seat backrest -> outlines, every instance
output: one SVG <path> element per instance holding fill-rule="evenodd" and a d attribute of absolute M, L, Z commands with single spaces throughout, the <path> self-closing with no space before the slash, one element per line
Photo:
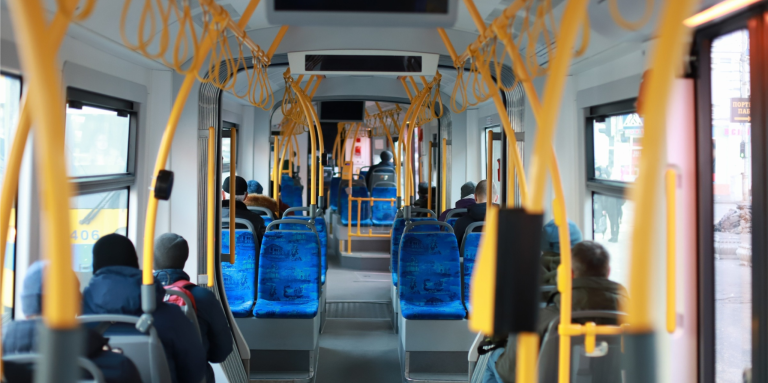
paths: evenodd
<path fill-rule="evenodd" d="M 37 367 L 28 368 L 27 365 L 37 364 L 42 357 L 39 353 L 26 353 L 24 354 L 6 355 L 2 358 L 4 365 L 4 374 L 8 381 L 12 383 L 19 380 L 13 380 L 11 376 L 18 375 L 25 375 L 29 374 L 31 376 L 18 376 L 25 381 L 31 381 L 32 376 L 33 372 Z M 79 367 L 87 372 L 91 376 L 92 380 L 85 380 L 79 379 L 78 383 L 106 383 L 106 380 L 102 372 L 95 363 L 84 357 L 78 357 L 78 363 Z M 24 368 L 24 371 L 14 372 L 18 368 Z"/>
<path fill-rule="evenodd" d="M 258 286 L 257 298 L 272 301 L 308 302 L 319 299 L 320 277 L 321 279 L 320 256 L 317 235 L 313 232 L 305 230 L 301 231 L 273 230 L 268 229 L 262 242 L 261 253 L 259 261 Z M 273 225 L 280 222 L 276 220 Z"/>
<path fill-rule="evenodd" d="M 355 223 L 359 220 L 364 221 L 370 219 L 371 214 L 370 209 L 370 201 L 362 201 L 360 209 L 360 217 L 358 218 L 357 209 L 358 211 L 358 201 L 352 201 L 350 205 L 349 200 L 348 201 L 349 196 L 347 191 L 348 187 L 343 184 L 340 190 L 340 214 L 342 223 L 346 224 L 349 218 L 349 209 L 351 204 L 351 222 Z M 352 197 L 359 197 L 366 198 L 370 196 L 368 190 L 363 186 L 358 186 L 352 185 Z"/>
<path fill-rule="evenodd" d="M 135 334 L 126 334 L 122 332 L 115 334 L 108 334 L 109 344 L 113 349 L 118 349 L 134 363 L 140 374 L 143 383 L 167 383 L 171 381 L 170 371 L 163 346 L 154 326 L 150 325 L 145 335 L 137 331 Z M 95 323 L 101 324 L 98 328 L 102 333 L 107 332 L 112 325 L 136 325 L 140 317 L 121 315 L 85 315 L 78 318 L 80 324 Z"/>
<path fill-rule="evenodd" d="M 303 206 L 303 200 L 302 195 L 303 187 L 298 179 L 296 179 L 288 175 L 283 175 L 281 178 L 280 192 L 281 200 L 290 207 L 298 207 Z"/>
<path fill-rule="evenodd" d="M 462 270 L 462 295 L 465 306 L 469 309 L 470 288 L 473 269 L 480 242 L 483 234 L 479 232 L 474 232 L 474 229 L 483 226 L 485 222 L 475 222 L 468 226 L 463 239 L 461 247 L 461 252 L 463 265 Z"/>
<path fill-rule="evenodd" d="M 379 186 L 384 186 L 380 183 L 392 183 L 396 182 L 395 177 L 396 173 L 394 168 L 375 168 L 369 178 L 370 182 L 368 186 L 370 190 Z"/>
<path fill-rule="evenodd" d="M 339 191 L 341 183 L 341 177 L 333 177 L 330 182 L 330 204 L 331 209 L 335 211 L 338 210 L 339 202 Z"/>
<path fill-rule="evenodd" d="M 393 223 L 391 234 L 391 262 L 390 269 L 393 274 L 397 275 L 398 271 L 400 245 L 402 237 L 406 224 L 406 220 L 403 218 L 397 218 Z M 419 226 L 413 229 L 416 231 L 420 231 L 424 232 L 429 231 L 439 231 L 439 227 L 429 225 L 427 226 Z M 435 221 L 435 218 L 431 217 L 427 218 L 411 218 L 410 222 L 429 221 Z M 396 282 L 393 276 L 393 283 Z"/>
<path fill-rule="evenodd" d="M 235 317 L 249 316 L 254 303 L 257 275 L 257 254 L 256 250 L 257 242 L 249 221 L 241 219 L 236 219 L 236 224 L 247 224 L 250 229 L 236 229 L 235 234 L 235 263 L 222 262 L 221 265 L 224 287 L 230 309 Z M 221 240 L 221 252 L 225 254 L 230 253 L 230 235 L 228 229 L 223 229 Z M 221 227 L 228 227 L 229 223 L 228 219 L 223 219 Z"/>
<path fill-rule="evenodd" d="M 584 346 L 584 336 L 571 337 L 571 381 L 581 383 L 607 383 L 622 382 L 625 369 L 622 356 L 622 335 L 597 335 L 596 340 L 596 349 L 592 355 L 586 356 Z M 558 379 L 559 343 L 560 339 L 557 328 L 561 320 L 558 316 L 550 325 L 542 343 L 538 364 L 539 383 L 556 383 Z M 614 311 L 573 311 L 573 322 L 583 324 L 591 321 L 598 324 L 611 325 L 616 325 L 626 314 Z"/>
<path fill-rule="evenodd" d="M 453 227 L 455 227 L 455 223 L 457 222 L 459 218 L 467 213 L 467 209 L 466 208 L 462 208 L 460 209 L 454 209 L 450 210 L 446 216 L 446 221 L 444 221 L 448 223 Z"/>
<path fill-rule="evenodd" d="M 401 300 L 417 306 L 432 306 L 461 301 L 461 285 L 459 251 L 455 235 L 450 232 L 416 232 L 410 231 L 403 234 L 400 246 L 399 279 L 398 285 L 399 295 Z M 431 225 L 425 225 L 422 227 L 431 227 Z"/>
<path fill-rule="evenodd" d="M 314 222 L 315 232 L 317 235 L 319 242 L 321 258 L 321 269 L 322 273 L 321 277 L 321 281 L 324 281 L 327 268 L 327 230 L 325 218 L 323 216 L 316 217 Z M 294 223 L 281 223 L 279 226 L 279 230 L 301 231 L 310 229 L 306 225 L 302 225 Z M 311 217 L 305 216 L 295 216 L 288 219 L 288 221 L 296 219 L 304 221 L 309 221 Z"/>
<path fill-rule="evenodd" d="M 372 219 L 374 224 L 383 225 L 388 225 L 392 224 L 397 213 L 397 204 L 385 201 L 374 201 L 372 205 Z M 386 182 L 382 182 L 373 188 L 371 194 L 373 198 L 380 198 L 395 199 L 397 195 L 396 185 L 394 183 Z"/>

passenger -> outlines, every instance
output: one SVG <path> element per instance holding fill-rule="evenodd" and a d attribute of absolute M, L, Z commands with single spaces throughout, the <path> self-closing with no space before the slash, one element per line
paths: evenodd
<path fill-rule="evenodd" d="M 268 209 L 273 212 L 277 212 L 277 201 L 268 196 L 263 194 L 263 187 L 255 180 L 247 181 L 248 189 L 248 194 L 244 201 L 246 206 L 263 207 Z M 282 217 L 289 206 L 281 200 L 279 204 L 279 217 Z M 289 213 L 289 215 L 293 215 L 293 213 Z"/>
<path fill-rule="evenodd" d="M 182 237 L 173 233 L 166 233 L 155 239 L 154 254 L 155 278 L 166 287 L 173 285 L 178 286 L 188 291 L 192 295 L 194 307 L 197 316 L 203 346 L 209 363 L 222 363 L 232 351 L 232 339 L 228 324 L 222 306 L 212 291 L 189 282 L 190 278 L 183 270 L 189 254 L 188 242 Z M 212 367 L 208 363 L 206 371 L 206 383 L 212 383 L 216 381 Z"/>
<path fill-rule="evenodd" d="M 482 180 L 475 186 L 474 199 L 476 203 L 467 207 L 467 214 L 458 219 L 458 220 L 454 226 L 454 232 L 457 238 L 459 247 L 461 247 L 462 241 L 467 228 L 471 224 L 475 222 L 485 221 L 486 214 L 487 190 L 487 180 Z M 492 185 L 491 198 L 493 198 L 496 193 L 495 186 Z"/>
<path fill-rule="evenodd" d="M 474 196 L 475 190 L 475 185 L 472 181 L 467 181 L 461 188 L 461 199 L 457 200 L 455 204 L 455 209 L 462 209 L 467 208 L 472 205 L 476 203 Z M 445 222 L 448 214 L 450 212 L 454 209 L 449 209 L 443 212 L 442 212 L 439 218 L 440 221 Z M 454 215 L 458 218 L 466 214 L 460 212 L 460 215 Z"/>
<path fill-rule="evenodd" d="M 556 285 L 557 268 L 560 263 L 560 241 L 558 228 L 552 219 L 542 228 L 542 239 L 541 244 L 542 252 L 541 263 L 544 270 L 541 281 L 543 285 Z M 568 220 L 570 239 L 570 244 L 572 247 L 576 244 L 582 241 L 582 234 L 579 228 L 572 221 Z"/>
<path fill-rule="evenodd" d="M 393 154 L 389 151 L 382 151 L 380 155 L 381 162 L 370 167 L 365 177 L 366 185 L 370 191 L 373 186 L 371 182 L 371 175 L 375 169 L 389 168 L 394 170 L 396 168 L 392 162 Z"/>
<path fill-rule="evenodd" d="M 47 268 L 47 262 L 39 261 L 34 263 L 28 268 L 23 284 L 21 295 L 21 306 L 25 319 L 12 321 L 4 325 L 2 344 L 4 355 L 36 353 L 38 341 L 38 330 L 42 313 L 43 283 L 45 269 Z M 140 381 L 141 377 L 136 367 L 129 358 L 121 354 L 113 352 L 109 348 L 105 350 L 108 340 L 94 330 L 87 329 L 85 335 L 84 356 L 91 360 L 101 371 L 106 381 L 110 383 L 131 383 Z M 9 383 L 20 382 L 31 382 L 34 371 L 34 366 L 28 365 L 18 365 L 5 363 L 5 376 Z"/>
<path fill-rule="evenodd" d="M 629 297 L 627 290 L 621 285 L 608 279 L 610 272 L 610 255 L 604 247 L 594 241 L 583 241 L 572 247 L 572 272 L 573 276 L 572 289 L 572 311 L 599 310 L 617 311 L 628 303 Z M 507 341 L 506 349 L 499 357 L 495 365 L 495 371 L 504 383 L 510 383 L 515 382 L 516 351 L 516 335 L 510 335 Z M 555 292 L 551 296 L 546 307 L 540 310 L 537 329 L 542 342 L 550 323 L 560 316 L 560 297 L 559 292 Z M 491 371 L 494 366 L 488 366 Z"/>
<path fill-rule="evenodd" d="M 255 231 L 254 235 L 258 238 L 258 243 L 256 244 L 257 252 L 257 256 L 264 233 L 266 229 L 263 219 L 260 214 L 251 211 L 247 209 L 247 205 L 243 202 L 246 198 L 248 194 L 248 186 L 246 180 L 236 175 L 235 184 L 236 189 L 234 194 L 235 198 L 235 207 L 236 213 L 234 217 L 248 220 L 253 226 Z M 229 211 L 230 200 L 228 199 L 222 201 L 222 210 L 221 214 L 222 218 L 228 218 L 230 214 Z M 230 178 L 228 177 L 224 180 L 222 188 L 225 192 L 230 193 Z"/>
<path fill-rule="evenodd" d="M 418 199 L 413 202 L 413 206 L 418 208 L 427 209 L 434 211 L 434 207 L 436 202 L 436 189 L 434 186 L 432 189 L 432 206 L 428 206 L 429 201 L 428 198 L 428 193 L 429 187 L 426 182 L 420 182 L 417 189 Z M 427 217 L 431 215 L 427 213 L 415 213 L 414 216 L 419 217 Z"/>
<path fill-rule="evenodd" d="M 93 276 L 83 293 L 83 314 L 112 314 L 138 316 L 143 314 L 141 298 L 142 272 L 139 268 L 138 258 L 134 246 L 128 238 L 115 234 L 109 234 L 100 238 L 93 247 Z M 169 367 L 172 382 L 201 382 L 207 372 L 205 368 L 206 362 L 205 352 L 194 325 L 187 318 L 178 306 L 164 302 L 165 290 L 159 281 L 155 280 L 156 300 L 156 309 L 152 314 L 153 322 L 164 348 Z"/>

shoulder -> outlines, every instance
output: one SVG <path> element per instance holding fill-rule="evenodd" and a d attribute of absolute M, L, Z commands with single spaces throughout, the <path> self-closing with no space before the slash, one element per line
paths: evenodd
<path fill-rule="evenodd" d="M 216 302 L 218 305 L 218 300 L 215 295 L 212 291 L 202 286 L 195 285 L 187 289 L 191 292 L 195 299 L 196 304 L 202 303 L 207 304 L 207 303 Z"/>

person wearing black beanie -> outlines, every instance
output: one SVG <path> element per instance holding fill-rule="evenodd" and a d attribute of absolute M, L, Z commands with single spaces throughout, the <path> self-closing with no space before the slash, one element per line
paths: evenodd
<path fill-rule="evenodd" d="M 134 245 L 127 237 L 117 234 L 109 234 L 100 238 L 95 244 L 93 248 L 93 272 L 95 273 L 104 267 L 113 266 L 126 266 L 139 269 L 138 257 Z"/>

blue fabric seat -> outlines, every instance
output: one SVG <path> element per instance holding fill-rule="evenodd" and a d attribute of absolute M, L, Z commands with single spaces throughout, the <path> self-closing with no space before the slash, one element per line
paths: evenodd
<path fill-rule="evenodd" d="M 265 233 L 262 243 L 259 265 L 257 302 L 253 311 L 253 315 L 259 318 L 312 318 L 318 313 L 319 299 L 320 259 L 316 235 L 312 232 L 306 231 L 269 231 Z"/>
<path fill-rule="evenodd" d="M 450 320 L 459 320 L 465 318 L 466 314 L 461 298 L 461 278 L 459 252 L 457 241 L 453 233 L 445 232 L 434 232 L 422 233 L 409 231 L 403 235 L 400 247 L 399 292 L 400 306 L 403 317 L 410 320 L 419 319 Z"/>
<path fill-rule="evenodd" d="M 280 193 L 280 197 L 282 201 L 290 207 L 303 207 L 303 200 L 302 196 L 303 190 L 303 186 L 299 184 L 295 184 L 295 179 L 287 175 L 283 175 L 281 178 Z"/>
<path fill-rule="evenodd" d="M 349 224 L 356 226 L 358 223 L 358 201 L 354 201 L 350 204 L 348 201 L 347 187 L 342 187 L 339 192 L 340 194 L 340 213 L 341 223 L 345 226 Z M 369 201 L 362 201 L 360 212 L 360 226 L 372 226 L 370 204 Z M 369 197 L 368 189 L 364 186 L 352 186 L 352 196 L 365 198 Z M 351 204 L 351 222 L 349 221 L 348 212 Z"/>
<path fill-rule="evenodd" d="M 463 302 L 468 312 L 471 312 L 470 299 L 470 287 L 473 269 L 478 250 L 479 245 L 482 237 L 482 233 L 477 232 L 467 233 L 463 243 L 463 268 L 462 272 L 463 286 Z"/>
<path fill-rule="evenodd" d="M 321 262 L 321 268 L 322 272 L 321 277 L 321 283 L 324 284 L 325 282 L 327 266 L 327 239 L 326 222 L 322 216 L 320 216 L 315 218 L 315 228 L 320 240 Z M 308 230 L 307 226 L 296 224 L 280 224 L 280 230 L 295 230 L 299 231 L 304 230 Z M 287 219 L 299 219 L 309 221 L 310 217 L 306 216 L 294 216 Z"/>
<path fill-rule="evenodd" d="M 341 177 L 332 177 L 330 184 L 330 200 L 329 205 L 332 211 L 338 211 L 339 199 L 339 189 L 341 181 Z"/>
<path fill-rule="evenodd" d="M 261 216 L 264 222 L 265 227 L 269 225 L 273 220 L 273 218 L 271 218 L 268 216 Z"/>
<path fill-rule="evenodd" d="M 256 286 L 256 242 L 252 232 L 248 230 L 239 229 L 235 231 L 236 240 L 235 257 L 235 263 L 223 262 L 221 263 L 224 286 L 225 293 L 232 313 L 234 317 L 250 317 L 254 303 Z M 222 253 L 229 253 L 230 237 L 229 230 L 223 230 L 221 238 Z"/>
<path fill-rule="evenodd" d="M 451 227 L 455 227 L 455 225 L 459 218 L 458 217 L 456 218 L 451 218 L 446 221 Z"/>
<path fill-rule="evenodd" d="M 374 201 L 372 205 L 372 221 L 374 225 L 387 226 L 392 225 L 396 217 L 397 211 L 397 204 L 384 201 Z M 381 198 L 396 199 L 397 191 L 396 187 L 374 187 L 371 192 L 373 198 Z"/>
<path fill-rule="evenodd" d="M 391 264 L 390 268 L 392 273 L 393 281 L 393 285 L 397 286 L 398 280 L 398 265 L 400 242 L 402 236 L 405 228 L 405 218 L 398 218 L 395 219 L 391 233 Z M 411 232 L 439 231 L 440 230 L 439 226 L 425 225 L 415 226 Z M 431 217 L 424 217 L 422 218 L 412 218 L 411 222 L 424 221 L 435 221 L 435 218 Z"/>

